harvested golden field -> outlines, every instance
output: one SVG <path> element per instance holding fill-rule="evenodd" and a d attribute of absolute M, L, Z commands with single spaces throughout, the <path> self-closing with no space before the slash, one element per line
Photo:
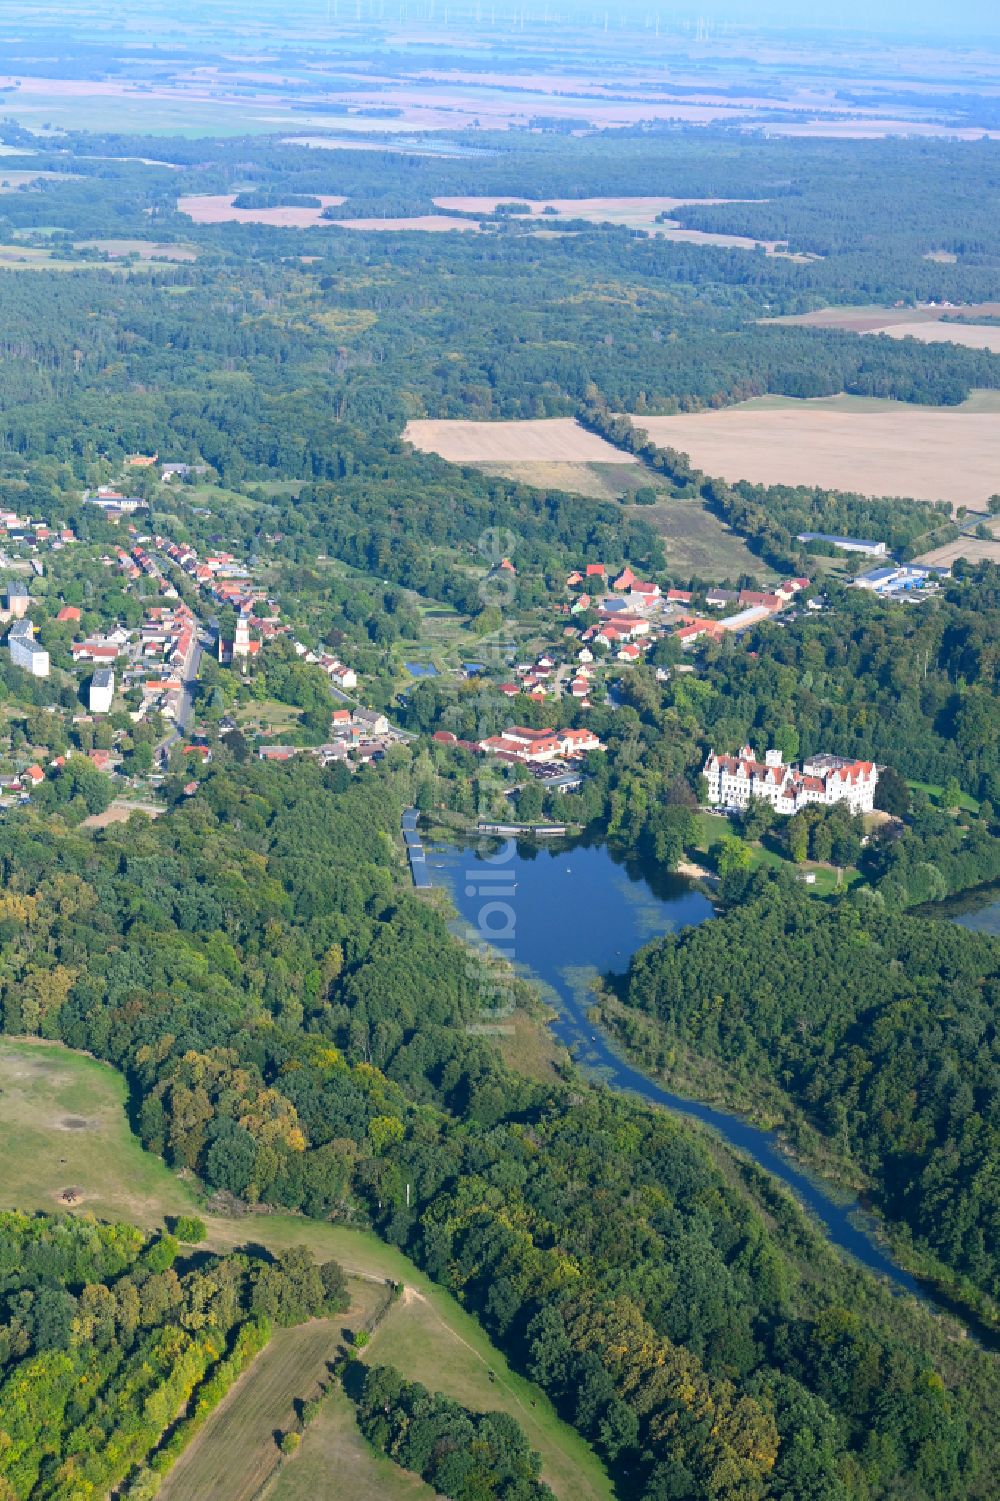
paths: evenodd
<path fill-rule="evenodd" d="M 476 222 L 443 214 L 437 215 L 428 215 L 409 217 L 343 219 L 328 221 L 337 227 L 356 230 L 381 232 L 392 231 L 421 231 L 430 232 L 461 231 L 479 233 L 479 227 Z"/>
<path fill-rule="evenodd" d="M 547 209 L 554 210 L 557 216 L 604 222 L 617 222 L 632 225 L 638 220 L 651 224 L 659 213 L 671 213 L 682 205 L 713 205 L 735 201 L 730 199 L 710 198 L 698 199 L 657 196 L 619 196 L 576 198 L 548 198 L 534 201 L 509 194 L 505 196 L 477 196 L 437 197 L 433 200 L 436 206 L 447 212 L 493 214 L 500 204 L 525 203 L 530 207 L 530 215 L 518 215 L 523 218 L 554 217 Z"/>
<path fill-rule="evenodd" d="M 532 201 L 515 195 L 501 196 L 463 196 L 434 198 L 434 204 L 445 212 L 493 214 L 500 204 L 515 202 L 527 204 L 531 213 L 514 216 L 521 222 L 531 221 L 549 227 L 557 226 L 560 219 L 583 220 L 597 224 L 609 223 L 659 236 L 676 242 L 753 250 L 759 242 L 771 256 L 785 254 L 783 241 L 767 240 L 757 241 L 749 237 L 684 228 L 672 219 L 659 220 L 659 215 L 669 215 L 683 205 L 710 205 L 747 201 L 721 198 L 688 199 L 663 196 L 634 196 L 577 198 L 552 198 Z"/>
<path fill-rule="evenodd" d="M 186 214 L 197 224 L 237 223 L 270 225 L 275 227 L 306 228 L 329 224 L 321 216 L 323 208 L 344 203 L 344 197 L 332 195 L 314 195 L 319 199 L 320 208 L 281 206 L 269 208 L 241 209 L 234 207 L 235 194 L 215 195 L 184 195 L 178 199 L 177 207 L 179 212 Z"/>
<path fill-rule="evenodd" d="M 489 422 L 457 420 L 412 420 L 402 436 L 419 451 L 435 453 L 452 463 L 479 464 L 635 464 L 635 456 L 623 453 L 596 434 L 590 433 L 571 418 Z"/>
<path fill-rule="evenodd" d="M 15 191 L 42 181 L 79 180 L 79 174 L 73 173 L 63 173 L 45 170 L 16 170 L 6 171 L 0 168 L 0 192 Z"/>
<path fill-rule="evenodd" d="M 771 324 L 835 329 L 869 335 L 883 334 L 896 339 L 910 337 L 929 343 L 947 342 L 1000 353 L 1000 327 L 952 321 L 958 312 L 966 319 L 1000 317 L 1000 303 L 984 303 L 959 307 L 920 306 L 912 308 L 854 307 L 831 307 L 800 315 L 792 315 L 760 321 Z M 940 258 L 941 252 L 928 255 L 927 259 Z"/>
<path fill-rule="evenodd" d="M 923 554 L 917 561 L 924 563 L 949 566 L 960 558 L 972 562 L 986 561 L 995 564 L 1000 564 L 1000 517 L 986 523 L 993 535 L 991 539 L 983 538 L 972 535 L 964 535 L 954 541 Z"/>
<path fill-rule="evenodd" d="M 866 332 L 884 334 L 894 339 L 913 338 L 925 343 L 951 343 L 970 348 L 987 350 L 993 353 L 1000 353 L 1000 326 L 978 326 L 974 324 L 914 319 L 888 323 L 884 326 Z"/>
<path fill-rule="evenodd" d="M 941 500 L 985 511 L 987 498 L 997 491 L 1000 474 L 1000 424 L 993 413 L 921 408 L 898 404 L 895 410 L 882 405 L 868 412 L 790 400 L 780 408 L 766 410 L 733 408 L 713 412 L 662 417 L 644 416 L 635 422 L 659 444 L 685 451 L 700 469 L 727 480 L 824 486 L 874 496 L 898 496 L 927 501 Z"/>
<path fill-rule="evenodd" d="M 915 560 L 920 563 L 949 567 L 960 558 L 973 563 L 988 562 L 996 565 L 1000 564 L 1000 538 L 989 541 L 972 536 L 961 538 L 954 542 L 927 552 Z"/>

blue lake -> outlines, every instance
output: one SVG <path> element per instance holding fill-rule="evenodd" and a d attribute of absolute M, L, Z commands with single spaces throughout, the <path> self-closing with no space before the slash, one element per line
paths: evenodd
<path fill-rule="evenodd" d="M 960 925 L 974 931 L 1000 937 L 1000 897 L 994 895 L 993 900 L 982 906 L 955 916 L 954 920 Z"/>
<path fill-rule="evenodd" d="M 415 678 L 432 678 L 438 675 L 436 667 L 432 664 L 422 663 L 406 662 L 404 665 L 408 673 Z"/>
<path fill-rule="evenodd" d="M 603 1032 L 587 1019 L 594 978 L 607 972 L 624 973 L 635 950 L 659 936 L 713 917 L 710 901 L 685 881 L 618 860 L 606 845 L 580 843 L 550 847 L 486 840 L 472 847 L 432 844 L 425 849 L 428 882 L 448 889 L 465 932 L 494 943 L 525 973 L 541 983 L 559 1014 L 552 1030 L 583 1068 L 604 1079 L 610 1086 L 704 1123 L 787 1185 L 821 1223 L 829 1239 L 901 1290 L 924 1296 L 918 1282 L 899 1267 L 872 1234 L 872 1222 L 857 1203 L 843 1205 L 786 1157 L 774 1134 L 756 1127 L 738 1116 L 673 1094 L 619 1056 Z"/>

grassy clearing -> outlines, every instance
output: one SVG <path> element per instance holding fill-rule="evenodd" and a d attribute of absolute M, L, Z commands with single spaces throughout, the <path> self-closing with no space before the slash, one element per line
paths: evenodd
<path fill-rule="evenodd" d="M 943 809 L 943 784 L 935 784 L 907 779 L 907 784 L 911 789 L 923 792 L 935 807 Z M 960 810 L 978 815 L 979 809 L 979 802 L 963 791 L 960 796 L 959 806 Z"/>
<path fill-rule="evenodd" d="M 641 514 L 648 519 L 663 539 L 669 568 L 673 574 L 683 577 L 697 576 L 714 581 L 737 578 L 743 575 L 759 578 L 774 572 L 750 551 L 742 537 L 723 523 L 698 499 L 670 499 L 659 500 L 655 505 L 643 508 Z"/>
<path fill-rule="evenodd" d="M 120 1218 L 147 1227 L 161 1224 L 165 1215 L 192 1212 L 197 1204 L 193 1190 L 170 1172 L 160 1160 L 146 1153 L 129 1131 L 125 1113 L 125 1082 L 108 1066 L 58 1046 L 0 1039 L 0 1124 L 5 1148 L 0 1156 L 0 1207 L 52 1212 L 63 1206 L 59 1197 L 68 1188 L 76 1189 L 82 1209 L 108 1219 Z"/>
<path fill-rule="evenodd" d="M 812 895 L 823 897 L 848 889 L 862 879 L 856 867 L 848 867 L 839 872 L 835 866 L 809 861 L 791 867 L 801 876 L 812 875 L 816 879 L 807 886 Z M 725 835 L 737 832 L 725 816 L 701 810 L 695 816 L 696 838 L 691 850 L 701 859 L 712 865 L 709 852 Z M 751 845 L 752 869 L 788 867 L 792 864 L 774 840 L 770 840 L 764 844 L 758 842 Z"/>
<path fill-rule="evenodd" d="M 268 737 L 298 729 L 301 719 L 302 711 L 276 700 L 266 700 L 259 702 L 253 702 L 239 707 L 234 713 L 243 731 L 258 732 Z"/>
<path fill-rule="evenodd" d="M 279 1435 L 291 1427 L 295 1419 L 294 1401 L 314 1397 L 341 1342 L 343 1319 L 315 1320 L 294 1329 L 278 1329 L 267 1347 L 238 1381 L 169 1473 L 158 1495 L 167 1501 L 251 1501 L 280 1462 Z"/>
<path fill-rule="evenodd" d="M 485 462 L 475 465 L 484 473 L 542 490 L 557 490 L 597 500 L 618 501 L 629 489 L 625 476 L 631 466 L 611 463 L 590 463 L 566 461 L 528 461 L 522 462 L 508 461 L 504 462 Z"/>
<path fill-rule="evenodd" d="M 342 1497 L 351 1501 L 432 1501 L 435 1494 L 423 1481 L 372 1450 L 358 1429 L 352 1403 L 338 1392 L 328 1399 L 305 1433 L 301 1447 L 293 1459 L 284 1463 L 266 1492 L 263 1501 L 315 1501 L 321 1497 Z"/>
<path fill-rule="evenodd" d="M 192 262 L 196 260 L 199 252 L 197 247 L 183 242 L 156 242 L 137 239 L 115 239 L 109 238 L 78 241 L 75 248 L 103 251 L 112 256 L 123 256 L 138 255 L 142 261 L 155 260 L 175 262 Z"/>
<path fill-rule="evenodd" d="M 531 1445 L 543 1455 L 543 1476 L 558 1497 L 573 1501 L 593 1501 L 613 1494 L 606 1476 L 596 1457 L 587 1449 L 587 1464 L 580 1453 L 566 1454 L 557 1441 L 563 1425 L 540 1390 L 511 1371 L 505 1362 L 488 1355 L 487 1342 L 471 1318 L 443 1320 L 435 1301 L 410 1288 L 380 1326 L 363 1356 L 368 1363 L 392 1363 L 406 1377 L 445 1394 L 476 1411 L 502 1410 L 513 1416 L 524 1429 Z"/>
<path fill-rule="evenodd" d="M 404 1285 L 408 1296 L 390 1314 L 372 1344 L 379 1360 L 394 1362 L 408 1375 L 471 1404 L 509 1411 L 523 1423 L 533 1446 L 542 1453 L 547 1477 L 561 1501 L 611 1501 L 612 1489 L 602 1466 L 582 1439 L 555 1416 L 539 1388 L 515 1375 L 474 1319 L 405 1257 L 367 1232 L 282 1214 L 229 1218 L 208 1214 L 200 1207 L 193 1182 L 182 1180 L 159 1159 L 143 1151 L 127 1126 L 124 1080 L 107 1065 L 58 1045 L 0 1037 L 0 1121 L 5 1147 L 0 1156 L 0 1207 L 48 1211 L 64 1208 L 59 1197 L 67 1186 L 79 1191 L 79 1210 L 152 1228 L 163 1226 L 165 1215 L 199 1212 L 208 1227 L 208 1249 L 223 1250 L 257 1242 L 275 1252 L 294 1244 L 306 1244 L 318 1259 L 337 1258 L 353 1280 L 380 1292 L 386 1278 Z M 207 1484 L 198 1495 L 216 1501 L 237 1501 Z M 354 1306 L 363 1308 L 366 1291 L 352 1283 Z M 301 1385 L 291 1395 L 306 1395 Z"/>

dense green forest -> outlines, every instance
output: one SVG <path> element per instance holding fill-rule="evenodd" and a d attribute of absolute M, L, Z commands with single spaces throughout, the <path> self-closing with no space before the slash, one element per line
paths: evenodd
<path fill-rule="evenodd" d="M 345 1275 L 334 1261 L 318 1267 L 307 1250 L 292 1248 L 273 1261 L 250 1255 L 198 1255 L 196 1264 L 172 1235 L 149 1236 L 130 1225 L 6 1212 L 0 1214 L 0 1488 L 8 1501 L 68 1501 L 112 1492 L 146 1498 L 248 1363 L 266 1345 L 273 1325 L 289 1326 L 318 1315 L 333 1315 L 347 1307 Z"/>
<path fill-rule="evenodd" d="M 718 1060 L 744 1083 L 762 1076 L 800 1107 L 835 1148 L 860 1165 L 887 1214 L 908 1226 L 916 1243 L 996 1300 L 1000 1299 L 1000 1224 L 997 1220 L 996 1010 L 1000 969 L 1000 944 L 939 921 L 887 915 L 864 900 L 827 909 L 797 887 L 768 886 L 721 920 L 650 947 L 634 957 L 626 993 L 627 1003 L 659 1020 L 658 1051 L 678 1046 Z"/>

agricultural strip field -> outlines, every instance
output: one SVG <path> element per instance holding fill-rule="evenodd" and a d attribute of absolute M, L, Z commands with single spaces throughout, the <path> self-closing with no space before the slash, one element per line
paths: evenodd
<path fill-rule="evenodd" d="M 364 218 L 327 221 L 332 227 L 372 232 L 417 231 L 437 233 L 452 231 L 479 233 L 479 225 L 474 221 L 444 214 L 435 215 L 429 214 L 410 217 Z"/>
<path fill-rule="evenodd" d="M 1000 353 L 1000 326 L 978 325 L 973 321 L 963 322 L 948 321 L 958 313 L 972 321 L 977 317 L 1000 317 L 1000 304 L 989 303 L 960 307 L 925 307 L 892 309 L 881 307 L 843 307 L 827 308 L 801 315 L 790 315 L 760 321 L 771 324 L 834 329 L 868 335 L 883 334 L 894 339 L 913 338 L 926 343 L 948 343 Z"/>
<path fill-rule="evenodd" d="M 208 1226 L 208 1249 L 232 1249 L 253 1241 L 275 1252 L 293 1245 L 306 1245 L 318 1259 L 337 1258 L 351 1279 L 352 1313 L 391 1279 L 408 1289 L 372 1344 L 379 1360 L 396 1363 L 405 1375 L 419 1378 L 423 1365 L 406 1365 L 412 1354 L 411 1324 L 422 1319 L 428 1345 L 419 1355 L 437 1372 L 436 1388 L 475 1406 L 478 1392 L 489 1392 L 485 1406 L 510 1412 L 523 1424 L 533 1447 L 543 1454 L 544 1472 L 560 1501 L 611 1501 L 613 1493 L 605 1471 L 586 1443 L 557 1417 L 539 1388 L 514 1373 L 474 1319 L 405 1257 L 367 1232 L 283 1214 L 230 1218 L 205 1212 L 191 1183 L 174 1174 L 160 1159 L 144 1151 L 130 1130 L 125 1114 L 125 1081 L 109 1066 L 57 1044 L 0 1037 L 0 1124 L 5 1146 L 0 1156 L 0 1208 L 93 1213 L 100 1218 L 125 1220 L 151 1229 L 162 1225 L 166 1216 L 197 1212 Z M 204 1501 L 234 1501 L 221 1485 L 201 1490 Z M 395 1348 L 391 1322 L 401 1317 L 400 1351 Z M 62 1197 L 68 1187 L 75 1191 L 75 1204 L 67 1206 Z M 300 1383 L 293 1396 L 308 1395 Z"/>
<path fill-rule="evenodd" d="M 608 463 L 618 465 L 638 462 L 634 456 L 623 453 L 598 435 L 587 431 L 572 418 L 498 422 L 417 420 L 408 422 L 403 438 L 421 452 L 435 453 L 450 462 L 477 465 L 481 463 L 562 463 L 579 464 Z"/>
<path fill-rule="evenodd" d="M 60 258 L 47 249 L 32 246 L 18 244 L 14 245 L 0 245 L 0 269 L 19 271 L 70 271 L 93 270 L 96 263 Z M 110 266 L 104 266 L 100 269 L 121 271 L 126 268 Z"/>
<path fill-rule="evenodd" d="M 345 200 L 342 196 L 316 194 L 320 208 L 284 206 L 242 209 L 234 207 L 235 194 L 207 195 L 182 195 L 177 202 L 178 211 L 189 216 L 197 224 L 237 223 L 267 225 L 286 228 L 303 228 L 327 225 L 330 221 L 322 220 L 322 208 L 343 204 Z"/>
<path fill-rule="evenodd" d="M 135 254 L 142 260 L 163 260 L 175 262 L 194 262 L 199 253 L 196 247 L 179 242 L 156 242 L 137 239 L 80 240 L 74 247 L 78 249 L 94 249 L 115 257 L 125 257 Z"/>
<path fill-rule="evenodd" d="M 597 197 L 575 199 L 555 198 L 533 201 L 509 195 L 505 198 L 493 196 L 443 196 L 434 199 L 434 204 L 445 212 L 479 213 L 485 216 L 494 214 L 499 204 L 514 202 L 526 204 L 531 212 L 515 215 L 517 222 L 548 227 L 558 226 L 560 220 L 584 220 L 596 224 L 611 224 L 656 235 L 677 242 L 733 248 L 754 249 L 759 242 L 771 256 L 784 254 L 784 242 L 771 240 L 757 241 L 746 236 L 687 229 L 672 219 L 659 219 L 659 215 L 668 215 L 682 205 L 713 205 L 746 200 L 717 198 L 689 199 L 648 196 Z"/>
<path fill-rule="evenodd" d="M 276 1432 L 287 1431 L 294 1421 L 294 1401 L 314 1397 L 341 1342 L 345 1318 L 313 1321 L 292 1329 L 277 1329 L 267 1347 L 248 1368 L 171 1470 L 158 1494 L 166 1501 L 252 1501 L 279 1462 Z"/>
<path fill-rule="evenodd" d="M 922 555 L 917 561 L 932 564 L 949 567 L 959 558 L 972 562 L 986 561 L 995 564 L 1000 564 L 1000 520 L 986 523 L 993 535 L 991 540 L 973 535 L 964 535 L 952 542 L 945 544 Z"/>
<path fill-rule="evenodd" d="M 656 443 L 683 451 L 703 470 L 731 482 L 820 486 L 874 496 L 897 496 L 926 501 L 945 500 L 985 512 L 987 497 L 996 492 L 1000 473 L 1000 422 L 988 411 L 941 410 L 878 402 L 870 411 L 788 399 L 781 406 L 738 408 L 675 416 L 643 416 L 635 421 Z"/>

